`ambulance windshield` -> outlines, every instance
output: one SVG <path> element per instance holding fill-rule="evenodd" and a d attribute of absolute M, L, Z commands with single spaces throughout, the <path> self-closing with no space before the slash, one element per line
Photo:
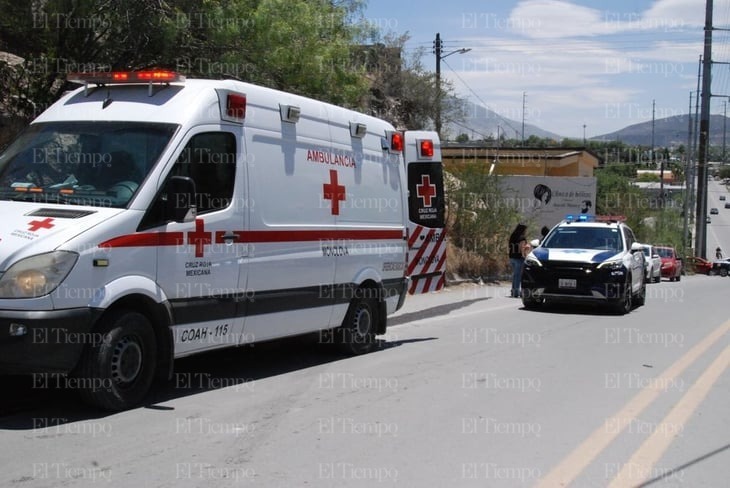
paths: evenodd
<path fill-rule="evenodd" d="M 121 208 L 126 206 L 156 162 L 179 126 L 172 124 L 126 122 L 55 122 L 31 125 L 23 134 L 0 155 L 0 200 L 16 200 L 63 204 Z"/>

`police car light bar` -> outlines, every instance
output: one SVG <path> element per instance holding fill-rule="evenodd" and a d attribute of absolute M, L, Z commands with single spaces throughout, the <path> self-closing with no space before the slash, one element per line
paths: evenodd
<path fill-rule="evenodd" d="M 593 215 L 585 214 L 581 214 L 577 216 L 571 215 L 573 214 L 569 214 L 565 216 L 565 220 L 569 222 L 574 222 L 572 221 L 581 222 L 591 222 L 596 220 L 595 216 Z"/>
<path fill-rule="evenodd" d="M 601 222 L 625 222 L 627 218 L 623 215 L 601 215 L 595 217 L 596 221 Z"/>

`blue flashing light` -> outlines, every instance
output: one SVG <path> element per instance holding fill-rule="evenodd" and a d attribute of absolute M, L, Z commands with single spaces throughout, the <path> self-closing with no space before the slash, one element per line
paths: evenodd
<path fill-rule="evenodd" d="M 569 222 L 575 221 L 582 222 L 590 222 L 595 221 L 595 216 L 590 214 L 581 214 L 577 216 L 577 217 L 571 214 L 569 214 L 565 216 L 565 220 Z"/>

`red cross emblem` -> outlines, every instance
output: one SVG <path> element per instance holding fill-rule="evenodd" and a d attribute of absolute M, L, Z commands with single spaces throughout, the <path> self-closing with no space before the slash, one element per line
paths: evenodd
<path fill-rule="evenodd" d="M 416 184 L 417 194 L 419 198 L 423 199 L 423 203 L 424 207 L 432 207 L 432 199 L 437 195 L 436 189 L 436 185 L 430 183 L 430 175 L 421 175 L 421 184 Z"/>
<path fill-rule="evenodd" d="M 47 229 L 53 228 L 55 224 L 51 223 L 55 220 L 49 217 L 43 220 L 34 220 L 29 222 L 29 231 L 35 232 L 42 228 Z"/>
<path fill-rule="evenodd" d="M 344 201 L 346 197 L 345 190 L 345 185 L 338 185 L 338 174 L 336 170 L 330 170 L 330 183 L 323 184 L 323 198 L 332 200 L 331 211 L 333 215 L 339 215 L 339 202 Z"/>
<path fill-rule="evenodd" d="M 212 243 L 212 236 L 211 232 L 204 232 L 204 223 L 203 219 L 196 219 L 195 224 L 195 232 L 187 232 L 187 241 L 189 245 L 195 245 L 195 257 L 204 257 L 204 245 Z"/>

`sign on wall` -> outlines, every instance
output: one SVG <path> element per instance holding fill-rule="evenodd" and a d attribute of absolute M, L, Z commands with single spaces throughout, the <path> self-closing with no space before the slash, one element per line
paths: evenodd
<path fill-rule="evenodd" d="M 536 231 L 545 226 L 550 228 L 570 215 L 590 214 L 595 216 L 596 186 L 596 177 L 563 177 L 505 176 L 500 178 L 500 186 L 505 200 L 513 205 L 523 216 L 524 221 L 534 226 Z"/>

